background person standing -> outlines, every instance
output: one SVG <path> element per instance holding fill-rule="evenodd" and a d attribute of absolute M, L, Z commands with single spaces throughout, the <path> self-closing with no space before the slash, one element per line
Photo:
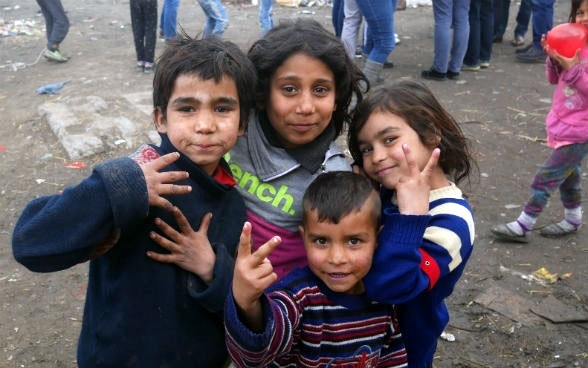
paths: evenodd
<path fill-rule="evenodd" d="M 59 48 L 60 44 L 65 38 L 69 30 L 69 21 L 62 4 L 60 0 L 36 0 L 40 8 L 45 20 L 46 30 L 47 44 L 46 48 L 43 52 L 43 56 L 49 60 L 60 62 L 64 62 L 68 61 L 68 58 L 62 55 Z"/>

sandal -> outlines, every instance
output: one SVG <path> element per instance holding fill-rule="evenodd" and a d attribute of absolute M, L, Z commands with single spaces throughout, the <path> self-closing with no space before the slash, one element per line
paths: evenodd
<path fill-rule="evenodd" d="M 525 234 L 519 235 L 514 232 L 505 224 L 501 224 L 491 229 L 492 234 L 499 240 L 511 241 L 521 243 L 527 243 L 528 240 Z"/>
<path fill-rule="evenodd" d="M 569 229 L 570 228 L 565 228 L 559 223 L 553 223 L 543 227 L 540 231 L 540 235 L 546 237 L 552 238 L 556 238 L 568 235 L 574 233 L 578 231 L 579 227 L 572 224 L 573 228 Z"/>

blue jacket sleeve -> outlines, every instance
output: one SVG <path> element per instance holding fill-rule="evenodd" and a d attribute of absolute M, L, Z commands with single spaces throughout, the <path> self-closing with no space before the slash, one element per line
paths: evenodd
<path fill-rule="evenodd" d="M 365 277 L 364 282 L 367 294 L 373 300 L 390 304 L 398 304 L 412 299 L 428 288 L 429 284 L 429 278 L 420 268 L 422 256 L 420 250 L 423 240 L 424 232 L 431 219 L 431 215 L 404 215 L 396 213 L 389 213 L 385 210 L 383 214 L 383 227 L 379 237 L 379 244 L 375 252 L 371 269 Z"/>
<path fill-rule="evenodd" d="M 148 200 L 146 184 L 140 167 L 130 158 L 120 158 L 104 162 L 96 166 L 90 176 L 77 185 L 67 188 L 60 194 L 41 197 L 30 202 L 22 212 L 15 226 L 12 239 L 13 254 L 16 260 L 32 271 L 39 272 L 50 272 L 66 269 L 89 259 L 96 247 L 101 246 L 101 242 L 112 237 L 112 233 L 132 224 L 139 219 L 145 218 L 148 213 Z"/>

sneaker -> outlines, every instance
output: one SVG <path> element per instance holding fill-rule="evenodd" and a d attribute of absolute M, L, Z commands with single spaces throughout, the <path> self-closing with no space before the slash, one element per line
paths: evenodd
<path fill-rule="evenodd" d="M 515 56 L 518 62 L 527 63 L 545 63 L 547 55 L 543 50 L 535 47 L 531 47 L 527 52 L 519 53 Z"/>
<path fill-rule="evenodd" d="M 524 43 L 524 37 L 520 35 L 515 35 L 512 41 L 511 40 L 511 45 L 515 47 L 518 47 L 523 45 Z"/>
<path fill-rule="evenodd" d="M 480 66 L 479 64 L 475 65 L 471 65 L 463 64 L 461 70 L 464 71 L 478 71 L 480 70 Z"/>
<path fill-rule="evenodd" d="M 503 36 L 495 35 L 493 38 L 492 42 L 495 43 L 502 43 L 503 39 Z"/>
<path fill-rule="evenodd" d="M 384 62 L 383 67 L 385 69 L 390 69 L 394 68 L 394 63 L 389 61 L 385 61 L 387 62 Z"/>
<path fill-rule="evenodd" d="M 145 62 L 144 65 L 143 72 L 146 73 L 153 73 L 154 68 L 154 64 L 153 63 Z"/>
<path fill-rule="evenodd" d="M 137 70 L 142 72 L 144 71 L 144 67 L 145 63 L 144 61 L 138 61 L 136 65 Z"/>
<path fill-rule="evenodd" d="M 490 62 L 488 61 L 481 61 L 479 66 L 480 66 L 481 69 L 486 69 L 490 67 Z"/>
<path fill-rule="evenodd" d="M 47 59 L 52 61 L 61 62 L 67 62 L 68 58 L 62 55 L 60 51 L 56 50 L 52 51 L 48 49 L 44 49 L 43 56 Z"/>
<path fill-rule="evenodd" d="M 400 44 L 401 40 L 398 35 L 398 34 L 395 33 L 394 35 L 395 39 L 395 45 L 396 45 Z"/>
<path fill-rule="evenodd" d="M 447 78 L 451 80 L 458 80 L 459 78 L 460 73 L 459 72 L 455 72 L 448 70 L 446 74 Z"/>
<path fill-rule="evenodd" d="M 363 58 L 363 52 L 362 48 L 358 46 L 357 48 L 356 46 L 355 54 L 355 58 Z"/>
<path fill-rule="evenodd" d="M 443 73 L 439 72 L 432 68 L 431 69 L 422 71 L 421 73 L 421 77 L 425 79 L 439 81 L 443 81 L 447 80 L 447 73 Z"/>
<path fill-rule="evenodd" d="M 528 51 L 532 46 L 533 48 L 533 44 L 532 43 L 528 45 L 521 48 L 519 48 L 516 50 L 515 51 L 516 54 L 524 53 Z"/>

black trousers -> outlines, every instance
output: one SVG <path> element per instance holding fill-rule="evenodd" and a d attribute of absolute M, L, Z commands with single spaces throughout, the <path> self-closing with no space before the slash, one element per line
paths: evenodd
<path fill-rule="evenodd" d="M 130 0 L 130 12 L 132 25 L 132 29 L 135 47 L 137 57 L 137 61 L 141 61 L 153 63 L 155 51 L 157 26 L 158 17 L 157 12 L 157 0 Z"/>

